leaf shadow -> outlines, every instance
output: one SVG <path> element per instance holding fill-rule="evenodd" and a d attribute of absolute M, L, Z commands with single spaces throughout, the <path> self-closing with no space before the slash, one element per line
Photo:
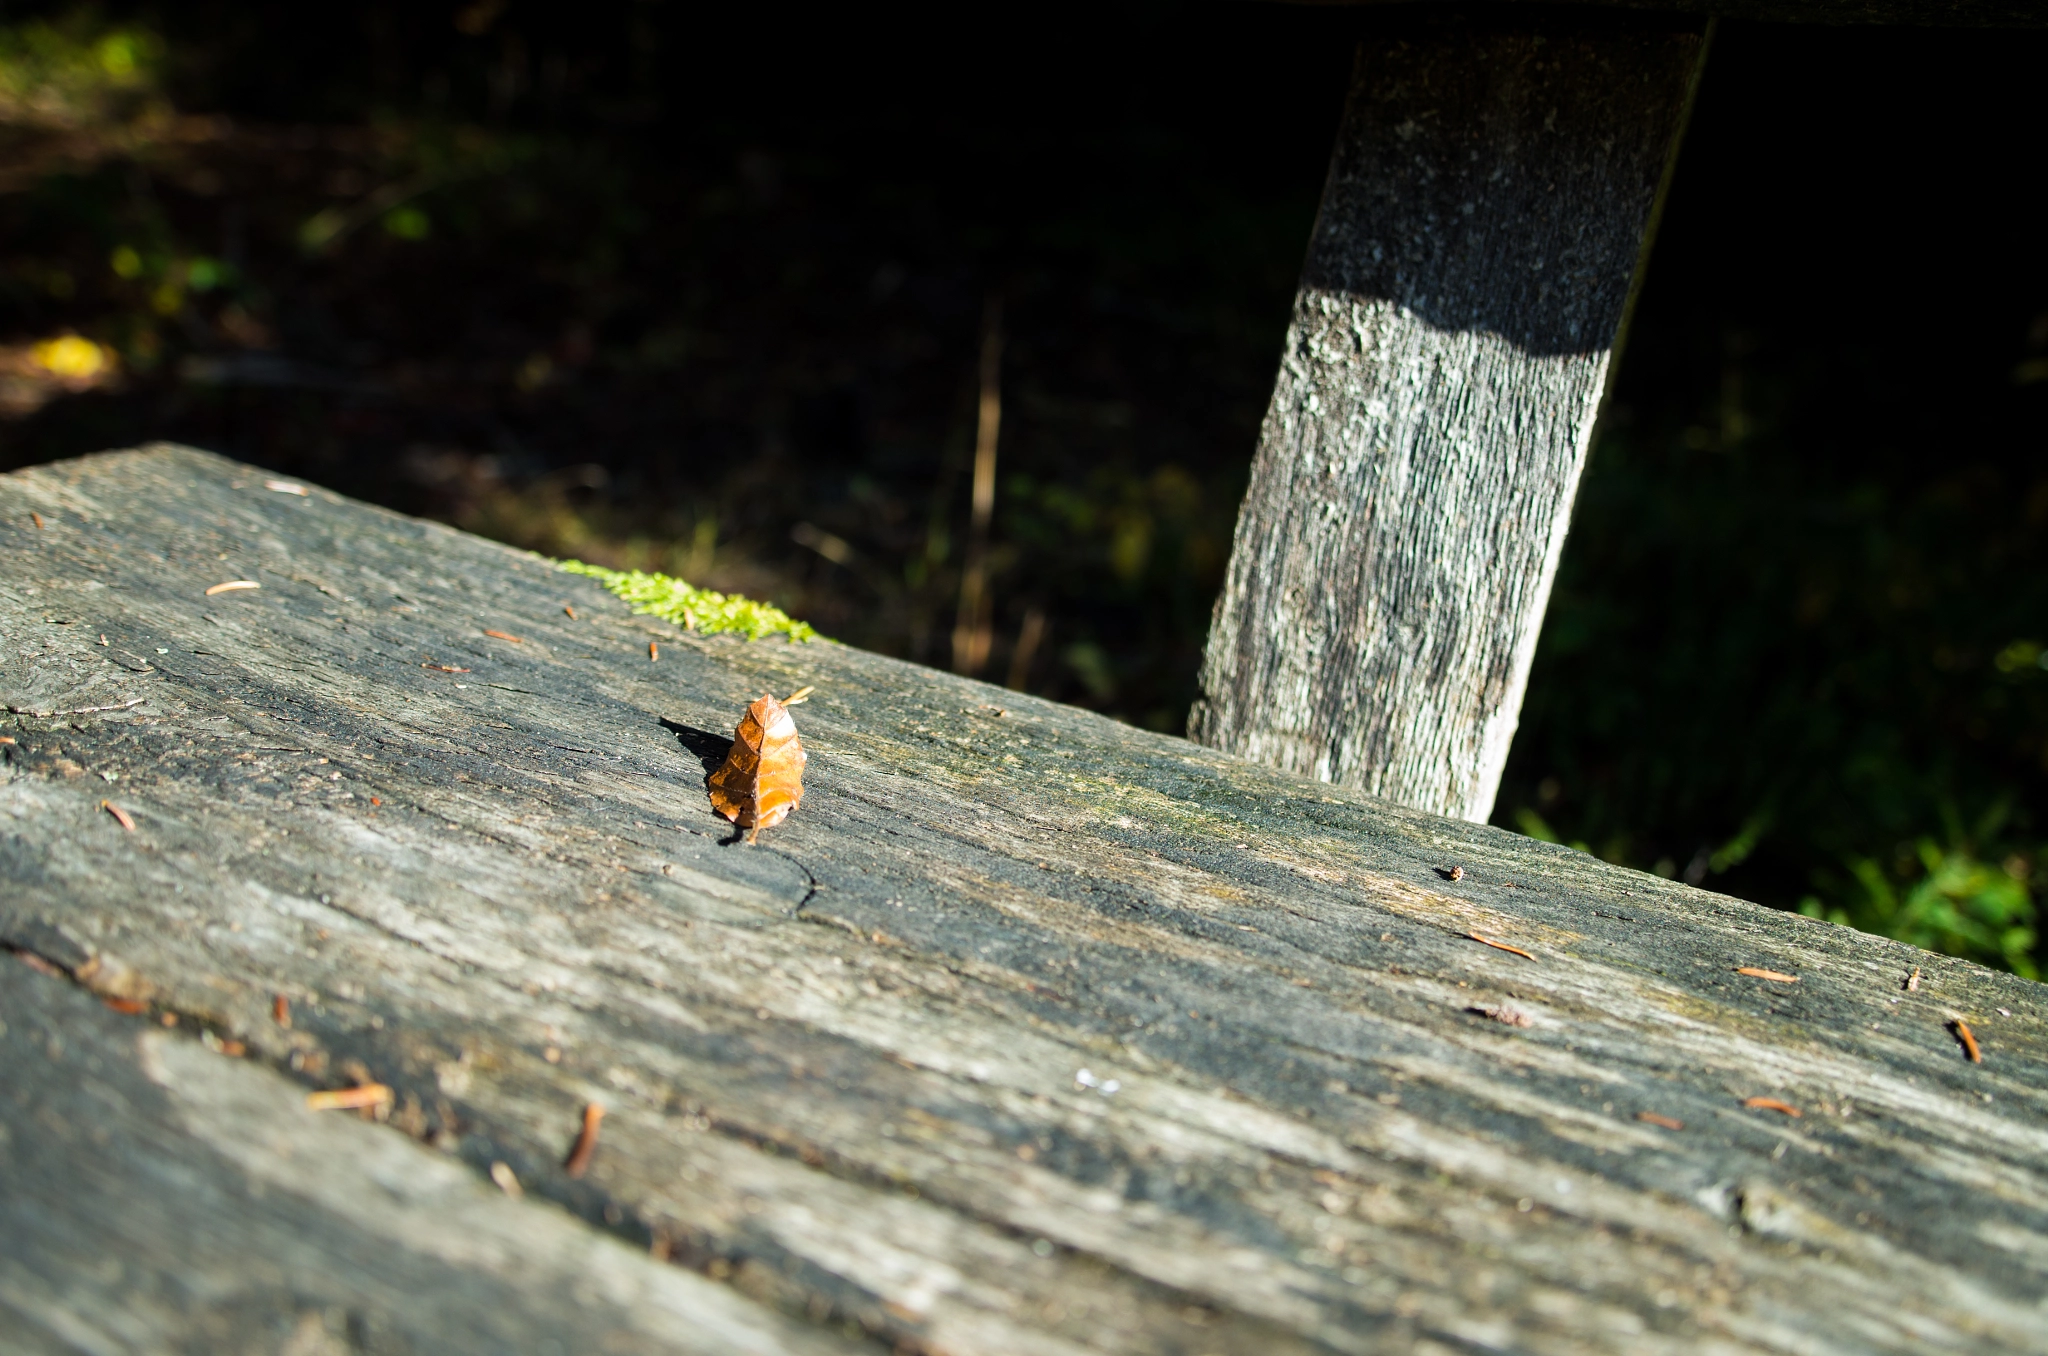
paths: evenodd
<path fill-rule="evenodd" d="M 684 749 L 699 760 L 707 777 L 722 764 L 734 743 L 731 734 L 720 734 L 661 717 L 660 724 L 674 734 Z"/>
<path fill-rule="evenodd" d="M 734 742 L 733 738 L 666 718 L 659 718 L 661 725 L 673 733 L 685 750 L 699 760 L 706 780 L 722 765 Z M 746 831 L 735 826 L 731 836 L 719 841 L 721 846 L 727 846 L 740 840 Z"/>

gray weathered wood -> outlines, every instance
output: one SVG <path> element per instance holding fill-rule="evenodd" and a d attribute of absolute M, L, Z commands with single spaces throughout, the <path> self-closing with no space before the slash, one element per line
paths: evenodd
<path fill-rule="evenodd" d="M 1703 30 L 1638 25 L 1521 28 L 1454 22 L 1363 43 L 1208 643 L 1189 735 L 1207 745 L 1437 813 L 1484 821 L 1496 794 L 1620 326 L 1706 44 Z"/>
<path fill-rule="evenodd" d="M 646 619 L 532 556 L 325 494 L 274 494 L 252 468 L 162 446 L 0 476 L 0 806 L 0 942 L 146 1011 L 121 1017 L 1 957 L 6 1074 L 0 1100 L 0 1334 L 31 1351 L 255 1350 L 260 1334 L 304 1334 L 298 1349 L 428 1350 L 591 1349 L 798 1344 L 792 1323 L 871 1348 L 966 1353 L 2048 1351 L 2048 1016 L 2037 984 L 1641 875 L 1493 829 L 1431 817 L 1000 689 L 839 647 L 695 637 Z M 747 699 L 816 684 L 798 715 L 811 756 L 802 811 L 748 849 L 710 809 L 702 780 Z M 279 1088 L 337 1086 L 367 1074 L 400 1094 L 384 1126 L 305 1114 Z M 559 1167 L 589 1099 L 610 1108 L 587 1176 Z M 526 1184 L 522 1202 L 487 1200 L 492 1162 Z M 1986 1060 L 1968 1064 L 1943 1022 L 1971 1022 Z M 673 1316 L 702 1312 L 704 1336 L 674 1336 Z M 1733 973 L 1743 965 L 1796 973 L 1793 985 Z M 264 587 L 204 598 L 230 577 Z M 245 1042 L 239 1063 L 200 1040 Z M 1474 1012 L 1509 1005 L 1527 1028 Z M 1742 1103 L 1779 1097 L 1801 1118 Z"/>
<path fill-rule="evenodd" d="M 303 1088 L 274 1070 L 213 1054 L 198 1041 L 117 1015 L 76 987 L 8 962 L 0 984 L 0 1070 L 0 1349 L 10 1353 L 199 1351 L 325 1356 L 353 1351 L 555 1351 L 753 1353 L 860 1351 L 861 1345 L 807 1328 L 703 1277 L 666 1265 L 553 1207 L 516 1204 L 460 1163 L 382 1128 L 305 1109 Z"/>

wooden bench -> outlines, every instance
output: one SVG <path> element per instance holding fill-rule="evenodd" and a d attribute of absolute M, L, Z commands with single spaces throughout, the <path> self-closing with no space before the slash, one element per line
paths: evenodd
<path fill-rule="evenodd" d="M 163 445 L 0 476 L 0 945 L 0 1211 L 0 1347 L 10 1352 L 867 1351 L 1038 1353 L 2048 1351 L 2048 1025 L 2037 984 L 1620 869 L 1559 847 L 1431 815 L 989 686 L 837 646 L 697 636 L 649 619 L 538 557 Z M 749 699 L 807 686 L 808 797 L 753 848 L 711 812 L 703 783 Z M 393 1099 L 358 1113 L 309 1109 L 308 1094 L 376 1083 Z M 594 1150 L 569 1171 L 591 1105 L 604 1108 Z"/>
<path fill-rule="evenodd" d="M 1710 40 L 1712 15 L 1799 22 L 2044 25 L 2048 6 L 2023 0 L 1623 0 L 1608 7 L 1389 5 L 1363 43 L 1212 630 L 1189 735 L 1217 748 L 1442 814 L 1485 821 L 1495 799 L 1580 478 Z"/>

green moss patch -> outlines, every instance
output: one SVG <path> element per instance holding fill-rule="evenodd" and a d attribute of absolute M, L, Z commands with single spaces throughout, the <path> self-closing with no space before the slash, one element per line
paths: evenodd
<path fill-rule="evenodd" d="M 820 638 L 809 624 L 794 619 L 777 607 L 742 597 L 700 588 L 665 574 L 636 571 L 619 571 L 572 560 L 556 562 L 565 571 L 594 578 L 615 595 L 633 605 L 636 613 L 656 616 L 702 634 L 733 633 L 753 640 L 780 633 L 793 642 Z"/>

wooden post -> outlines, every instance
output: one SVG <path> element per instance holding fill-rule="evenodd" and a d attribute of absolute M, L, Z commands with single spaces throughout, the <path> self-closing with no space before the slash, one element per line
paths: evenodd
<path fill-rule="evenodd" d="M 1363 43 L 1208 646 L 1190 736 L 1211 746 L 1446 815 L 1483 821 L 1494 800 L 1600 400 L 1708 41 L 1704 19 L 1575 17 L 1570 20 L 1429 19 Z"/>

